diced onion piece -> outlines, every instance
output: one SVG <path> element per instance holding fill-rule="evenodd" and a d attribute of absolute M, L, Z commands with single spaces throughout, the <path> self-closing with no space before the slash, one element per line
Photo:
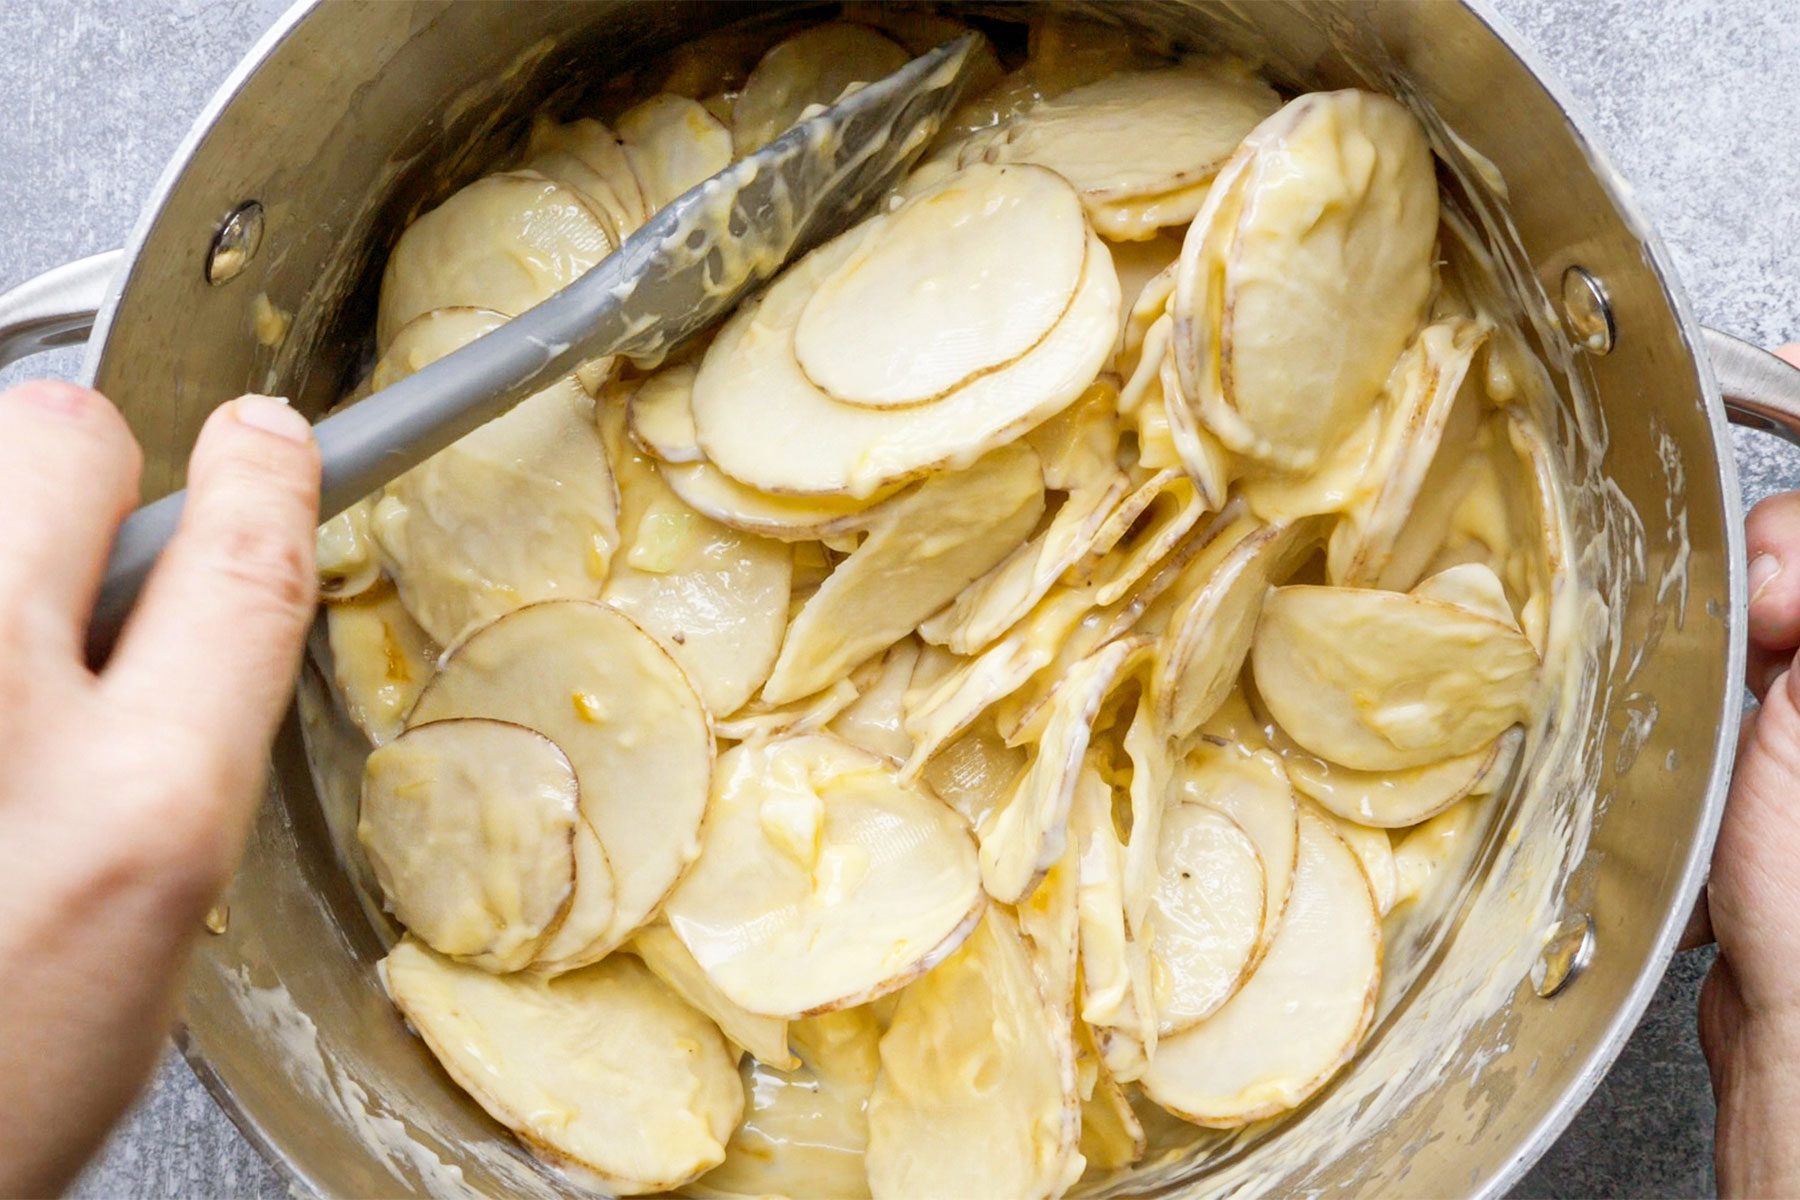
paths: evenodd
<path fill-rule="evenodd" d="M 526 726 L 555 741 L 573 764 L 581 791 L 580 805 L 613 868 L 615 904 L 610 921 L 585 930 L 589 944 L 544 969 L 570 969 L 598 959 L 646 922 L 697 854 L 710 791 L 713 745 L 705 710 L 682 671 L 657 642 L 617 610 L 593 602 L 553 601 L 530 605 L 477 630 L 455 649 L 416 703 L 408 724 L 458 717 L 485 716 Z"/>
<path fill-rule="evenodd" d="M 880 1047 L 882 1068 L 870 1101 L 867 1170 L 875 1200 L 935 1200 L 952 1195 L 1033 1198 L 1055 1197 L 1075 1182 L 1082 1167 L 1072 1028 L 1040 992 L 1026 945 L 1012 916 L 993 907 L 960 950 L 904 992 Z"/>
<path fill-rule="evenodd" d="M 1306 471 L 1359 425 L 1374 403 L 1393 364 L 1421 323 L 1432 287 L 1438 201 L 1432 153 L 1416 120 L 1397 101 L 1367 92 L 1341 91 L 1303 95 L 1258 126 L 1220 176 L 1189 230 L 1176 280 L 1176 357 L 1185 391 L 1210 429 L 1232 450 L 1287 470 Z"/>
<path fill-rule="evenodd" d="M 1251 656 L 1258 693 L 1277 722 L 1299 745 L 1335 763 L 1365 771 L 1402 770 L 1473 752 L 1528 715 L 1539 674 L 1536 652 L 1518 630 L 1453 605 L 1397 593 L 1313 586 L 1275 588 L 1266 600 Z"/>
<path fill-rule="evenodd" d="M 722 756 L 701 858 L 665 906 L 670 925 L 721 991 L 749 1012 L 792 1018 L 859 1004 L 903 986 L 949 954 L 972 929 L 983 905 L 973 845 L 955 814 L 926 792 L 905 782 L 882 760 L 829 735 L 814 734 L 740 745 Z"/>
<path fill-rule="evenodd" d="M 590 1175 L 613 1195 L 636 1195 L 679 1187 L 720 1162 L 745 1104 L 734 1053 L 714 1025 L 674 996 L 638 960 L 624 955 L 554 980 L 526 973 L 498 976 L 443 958 L 409 937 L 396 945 L 378 969 L 391 1000 L 456 1082 L 539 1158 L 578 1175 Z"/>
<path fill-rule="evenodd" d="M 836 401 L 874 408 L 904 407 L 936 400 L 975 377 L 1011 363 L 1037 345 L 1065 313 L 1081 281 L 1089 237 L 1078 198 L 1062 178 L 1042 168 L 977 166 L 961 171 L 891 212 L 868 221 L 857 249 L 820 282 L 804 306 L 794 329 L 794 356 L 811 382 Z"/>
<path fill-rule="evenodd" d="M 575 190 L 528 170 L 489 175 L 462 188 L 407 227 L 389 257 L 382 282 L 377 325 L 377 347 L 385 354 L 403 327 L 431 310 L 449 307 L 478 307 L 515 317 L 573 281 L 611 253 L 615 244 L 605 222 Z"/>
<path fill-rule="evenodd" d="M 851 84 L 875 82 L 899 69 L 908 60 L 907 52 L 891 39 L 865 26 L 833 22 L 807 28 L 771 48 L 756 64 L 733 108 L 733 137 L 738 155 L 747 155 L 769 143 L 799 120 L 807 106 L 832 104 Z"/>
<path fill-rule="evenodd" d="M 1325 1084 L 1354 1054 L 1372 1018 L 1381 965 L 1381 924 L 1365 875 L 1355 855 L 1322 818 L 1304 811 L 1300 816 L 1299 857 L 1288 908 L 1269 951 L 1247 981 L 1225 1005 L 1200 1024 L 1161 1042 L 1140 1083 L 1149 1097 L 1174 1114 L 1198 1125 L 1233 1129 L 1298 1106 Z"/>
<path fill-rule="evenodd" d="M 1204 804 L 1176 803 L 1163 817 L 1157 855 L 1158 881 L 1151 898 L 1147 924 L 1160 1038 L 1168 1037 L 1209 1017 L 1233 995 L 1251 970 L 1265 927 L 1265 878 L 1261 860 L 1249 836 L 1224 812 Z"/>
<path fill-rule="evenodd" d="M 358 836 L 392 912 L 412 933 L 439 952 L 491 971 L 514 971 L 527 966 L 568 907 L 575 880 L 574 832 L 578 821 L 578 788 L 573 768 L 555 744 L 529 728 L 494 720 L 451 720 L 416 726 L 372 753 L 365 764 Z M 610 891 L 610 880 L 584 879 L 584 886 Z"/>

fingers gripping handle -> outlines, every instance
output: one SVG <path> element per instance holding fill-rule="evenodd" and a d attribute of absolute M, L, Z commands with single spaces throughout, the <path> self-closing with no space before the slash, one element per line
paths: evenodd
<path fill-rule="evenodd" d="M 125 258 L 121 249 L 86 257 L 53 269 L 0 294 L 0 367 L 46 350 L 79 344 L 86 338 Z"/>
<path fill-rule="evenodd" d="M 1707 327 L 1702 335 L 1732 423 L 1773 433 L 1792 443 L 1800 446 L 1800 369 L 1746 341 Z"/>

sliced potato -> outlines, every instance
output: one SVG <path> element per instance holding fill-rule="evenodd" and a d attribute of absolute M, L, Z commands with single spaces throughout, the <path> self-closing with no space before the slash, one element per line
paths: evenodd
<path fill-rule="evenodd" d="M 387 485 L 373 511 L 371 528 L 386 567 L 413 617 L 441 644 L 450 645 L 469 627 L 538 600 L 598 597 L 619 542 L 617 493 L 603 446 L 593 424 L 593 401 L 572 376 L 524 401 Z M 463 308 L 433 310 L 401 329 L 375 371 L 375 386 L 383 388 L 505 323 L 499 313 Z"/>
<path fill-rule="evenodd" d="M 1397 593 L 1302 585 L 1274 589 L 1265 602 L 1251 657 L 1258 693 L 1277 723 L 1301 746 L 1333 762 L 1365 771 L 1402 770 L 1473 752 L 1528 715 L 1538 679 L 1538 659 L 1530 644 L 1517 630 L 1453 605 Z"/>
<path fill-rule="evenodd" d="M 1438 200 L 1431 150 L 1416 120 L 1394 100 L 1367 92 L 1342 91 L 1302 95 L 1258 126 L 1216 182 L 1188 234 L 1177 275 L 1175 356 L 1185 391 L 1209 428 L 1232 450 L 1286 470 L 1307 471 L 1363 421 L 1400 353 L 1421 323 L 1432 288 Z"/>
<path fill-rule="evenodd" d="M 319 598 L 328 603 L 356 598 L 371 589 L 382 578 L 378 549 L 368 528 L 373 502 L 366 498 L 320 525 L 315 534 L 315 566 L 319 579 Z"/>
<path fill-rule="evenodd" d="M 658 211 L 695 186 L 726 168 L 733 159 L 732 133 L 698 101 L 663 92 L 641 102 L 621 114 L 614 124 L 652 212 Z"/>
<path fill-rule="evenodd" d="M 1115 682 L 1147 649 L 1142 641 L 1124 640 L 1107 646 L 1074 666 L 1055 692 L 1050 716 L 1027 769 L 1020 777 L 1005 805 L 989 815 L 978 830 L 982 884 L 991 897 L 1011 905 L 1026 897 L 1064 851 L 1070 806 L 1097 714 Z"/>
<path fill-rule="evenodd" d="M 693 410 L 701 447 L 712 462 L 735 479 L 763 491 L 784 494 L 847 494 L 861 499 L 940 467 L 963 467 L 1072 404 L 1096 378 L 1110 352 L 1118 321 L 1118 286 L 1105 245 L 1093 238 L 1084 260 L 1082 282 L 1067 311 L 1040 343 L 1015 361 L 975 379 L 934 403 L 902 409 L 872 409 L 839 403 L 812 385 L 793 357 L 793 330 L 811 293 L 863 244 L 871 230 L 865 223 L 792 265 L 757 301 L 741 306 L 708 348 L 694 385 Z M 806 454 L 794 454 L 791 439 L 795 430 L 806 430 Z"/>
<path fill-rule="evenodd" d="M 1197 61 L 1158 69 L 1120 71 L 1031 106 L 980 148 L 986 161 L 1036 163 L 1067 177 L 1089 203 L 1115 202 L 1169 193 L 1206 184 L 1249 132 L 1279 107 L 1282 101 L 1268 84 L 1234 63 Z M 1200 206 L 1196 196 L 1193 208 L 1170 221 L 1184 224 Z"/>
<path fill-rule="evenodd" d="M 805 29 L 772 47 L 755 66 L 733 106 L 733 136 L 737 155 L 747 155 L 769 143 L 801 119 L 806 107 L 834 103 L 851 84 L 875 82 L 899 69 L 909 59 L 906 51 L 893 40 L 866 26 L 832 21 Z"/>
<path fill-rule="evenodd" d="M 793 1018 L 859 1004 L 900 987 L 954 951 L 978 918 L 983 904 L 973 845 L 954 813 L 922 790 L 904 783 L 884 761 L 829 735 L 812 734 L 741 745 L 721 756 L 704 849 L 697 864 L 664 906 L 671 926 L 722 993 L 750 1012 Z"/>
<path fill-rule="evenodd" d="M 1471 752 L 1411 768 L 1387 771 L 1359 771 L 1332 763 L 1302 749 L 1277 727 L 1271 730 L 1271 745 L 1280 755 L 1294 786 L 1337 818 L 1368 827 L 1387 829 L 1408 827 L 1423 822 L 1467 796 L 1492 787 L 1505 772 L 1519 731 L 1510 731 Z"/>
<path fill-rule="evenodd" d="M 1119 1170 L 1140 1160 L 1149 1148 L 1146 1133 L 1124 1090 L 1105 1065 L 1085 1023 L 1077 1022 L 1075 1028 L 1078 1070 L 1082 1093 L 1080 1152 L 1090 1172 Z"/>
<path fill-rule="evenodd" d="M 1364 487 L 1334 529 L 1329 542 L 1327 568 L 1329 580 L 1340 585 L 1371 585 L 1381 578 L 1428 474 L 1455 403 L 1476 352 L 1489 333 L 1487 327 L 1467 318 L 1455 318 L 1426 326 L 1403 355 L 1389 382 L 1389 405 Z"/>
<path fill-rule="evenodd" d="M 1394 843 L 1396 882 L 1396 906 L 1411 902 L 1425 902 L 1441 887 L 1458 878 L 1458 868 L 1479 849 L 1479 839 L 1473 836 L 1481 823 L 1484 807 L 1479 797 L 1468 797 L 1399 836 Z"/>
<path fill-rule="evenodd" d="M 1026 433 L 1023 439 L 1036 450 L 1042 463 L 1047 488 L 1068 492 L 1090 489 L 1112 479 L 1119 470 L 1119 429 L 1117 415 L 1118 379 L 1103 373 L 1089 386 L 1075 403 Z"/>
<path fill-rule="evenodd" d="M 1157 1025 L 1148 947 L 1134 938 L 1126 921 L 1123 883 L 1125 850 L 1114 827 L 1112 790 L 1091 756 L 1079 775 L 1071 807 L 1070 826 L 1079 858 L 1077 899 L 1080 933 L 1080 1018 L 1090 1026 L 1104 1064 L 1119 1082 L 1136 1081 L 1157 1049 Z"/>
<path fill-rule="evenodd" d="M 1173 290 L 1174 266 L 1181 252 L 1182 239 L 1172 231 L 1144 239 L 1110 242 L 1115 269 L 1120 279 L 1121 295 L 1121 330 L 1114 369 L 1129 374 L 1135 370 L 1137 345 L 1141 341 L 1147 321 L 1143 321 L 1143 314 L 1154 311 L 1149 320 L 1162 313 Z"/>
<path fill-rule="evenodd" d="M 1368 883 L 1379 916 L 1385 917 L 1396 904 L 1399 890 L 1399 879 L 1396 859 L 1389 833 L 1384 829 L 1372 828 L 1340 818 L 1316 805 L 1312 810 L 1328 822 L 1357 858 Z"/>
<path fill-rule="evenodd" d="M 733 741 L 757 741 L 788 734 L 810 733 L 825 730 L 834 719 L 858 698 L 860 691 L 849 678 L 841 678 L 822 691 L 783 705 L 772 706 L 756 698 L 730 716 L 714 723 L 718 738 Z"/>
<path fill-rule="evenodd" d="M 1355 855 L 1322 818 L 1305 811 L 1300 816 L 1299 856 L 1287 912 L 1265 957 L 1234 996 L 1202 1023 L 1160 1042 L 1140 1084 L 1148 1096 L 1175 1115 L 1204 1126 L 1233 1129 L 1298 1106 L 1324 1085 L 1354 1054 L 1372 1018 L 1380 977 L 1382 928 L 1364 873 Z"/>
<path fill-rule="evenodd" d="M 396 1006 L 455 1081 L 544 1161 L 591 1175 L 616 1195 L 636 1195 L 677 1187 L 723 1161 L 726 1142 L 745 1108 L 735 1055 L 715 1026 L 672 994 L 636 959 L 624 955 L 552 980 L 529 974 L 499 976 L 453 962 L 407 937 L 379 965 L 382 982 Z"/>
<path fill-rule="evenodd" d="M 433 309 L 462 306 L 484 308 L 510 316 L 520 315 L 574 280 L 611 253 L 615 244 L 606 223 L 574 189 L 532 172 L 522 170 L 491 175 L 472 182 L 411 223 L 389 256 L 382 282 L 377 325 L 377 347 L 384 355 L 404 326 Z"/>
<path fill-rule="evenodd" d="M 793 1070 L 775 1071 L 750 1063 L 746 1080 L 748 1111 L 727 1147 L 725 1162 L 702 1179 L 695 1190 L 701 1195 L 720 1192 L 741 1196 L 778 1196 L 796 1200 L 862 1200 L 870 1195 L 863 1160 L 868 1140 L 867 1107 L 879 1070 L 880 1025 L 869 1007 L 858 1007 L 798 1020 L 789 1025 L 791 1040 L 800 1062 Z"/>
<path fill-rule="evenodd" d="M 904 724 L 915 746 L 904 770 L 909 777 L 916 775 L 933 755 L 976 723 L 985 712 L 1029 682 L 1056 659 L 1058 639 L 1079 620 L 1086 607 L 1078 595 L 1069 604 L 1052 602 L 1071 599 L 1066 593 L 1046 600 L 1017 628 L 972 659 L 963 659 L 944 677 L 910 690 L 905 702 Z"/>
<path fill-rule="evenodd" d="M 1252 963 L 1260 961 L 1274 937 L 1289 900 L 1298 851 L 1298 804 L 1281 760 L 1267 750 L 1254 750 L 1234 740 L 1220 745 L 1204 739 L 1177 768 L 1177 782 L 1183 802 L 1205 804 L 1229 816 L 1256 848 L 1264 882 L 1264 921 L 1252 955 Z"/>
<path fill-rule="evenodd" d="M 760 1062 L 784 1071 L 800 1067 L 800 1061 L 791 1051 L 788 1038 L 789 1023 L 785 1019 L 756 1015 L 743 1010 L 717 988 L 667 924 L 657 923 L 640 928 L 627 945 L 661 982 L 690 1006 L 711 1019 L 730 1042 L 751 1054 Z"/>
<path fill-rule="evenodd" d="M 574 889 L 567 911 L 530 965 L 539 972 L 553 974 L 594 960 L 592 949 L 597 941 L 610 927 L 617 912 L 617 882 L 605 849 L 591 820 L 584 815 L 576 823 L 573 841 L 574 863 Z"/>
<path fill-rule="evenodd" d="M 1052 865 L 1035 888 L 1015 907 L 1015 914 L 1031 955 L 1042 993 L 1064 1021 L 1073 1022 L 1078 991 L 1079 946 L 1079 848 L 1073 839 L 1067 840 L 1062 856 Z"/>
<path fill-rule="evenodd" d="M 971 582 L 1013 552 L 1030 534 L 1044 506 L 1042 472 L 1035 454 L 1026 446 L 1014 444 L 999 448 L 967 470 L 933 477 L 908 494 L 883 506 L 862 542 L 830 575 L 791 622 L 763 694 L 773 704 L 811 693 L 913 630 Z"/>
<path fill-rule="evenodd" d="M 690 401 L 695 367 L 689 362 L 667 368 L 645 379 L 632 394 L 628 406 L 628 427 L 632 441 L 646 454 L 662 463 L 683 464 L 703 461 L 694 427 Z"/>
<path fill-rule="evenodd" d="M 615 245 L 622 245 L 627 237 L 654 213 L 631 165 L 622 143 L 612 130 L 591 117 L 560 124 L 543 114 L 534 119 L 526 154 L 527 167 L 546 158 L 566 155 L 581 163 L 606 186 L 606 194 L 587 197 L 605 217 Z M 571 182 L 550 169 L 539 172 L 566 184 Z"/>
<path fill-rule="evenodd" d="M 1204 206 L 1211 184 L 1210 180 L 1204 183 L 1182 186 L 1166 192 L 1118 199 L 1090 199 L 1086 205 L 1095 230 L 1116 244 L 1150 240 L 1166 230 L 1188 225 Z"/>
<path fill-rule="evenodd" d="M 568 908 L 575 881 L 574 835 L 579 819 L 579 791 L 573 767 L 555 743 L 529 729 L 502 721 L 471 719 L 418 724 L 370 754 L 365 765 L 357 835 L 391 911 L 406 928 L 436 951 L 491 971 L 516 971 L 529 964 Z M 583 877 L 583 887 L 611 895 L 610 879 Z"/>
<path fill-rule="evenodd" d="M 1022 749 L 1007 746 L 989 723 L 980 723 L 950 741 L 923 763 L 919 777 L 937 795 L 959 813 L 971 829 L 978 829 L 990 813 L 1009 797 L 1017 779 L 1028 763 L 1028 753 Z"/>
<path fill-rule="evenodd" d="M 1176 766 L 1174 749 L 1140 683 L 1133 713 L 1120 743 L 1132 766 L 1128 789 L 1131 822 L 1124 863 L 1123 890 L 1128 926 L 1133 936 L 1149 945 L 1145 922 L 1161 870 L 1162 819 L 1170 803 Z M 1146 661 L 1153 656 L 1147 647 L 1143 657 Z"/>
<path fill-rule="evenodd" d="M 695 510 L 732 529 L 788 542 L 820 540 L 850 535 L 875 519 L 881 502 L 893 496 L 900 488 L 887 488 L 866 500 L 854 500 L 847 497 L 772 495 L 741 484 L 705 460 L 681 464 L 664 464 L 660 470 L 669 488 Z"/>
<path fill-rule="evenodd" d="M 866 1163 L 871 1191 L 876 1200 L 938 1200 L 946 1196 L 1045 1198 L 1061 1195 L 1080 1175 L 1079 1114 L 1071 1027 L 1040 992 L 1026 945 L 1012 916 L 993 906 L 961 949 L 904 992 L 880 1045 L 881 1071 L 869 1103 L 869 1141 Z"/>
<path fill-rule="evenodd" d="M 832 732 L 854 745 L 895 762 L 904 762 L 912 751 L 912 742 L 903 725 L 905 695 L 920 654 L 920 644 L 908 637 L 895 644 L 877 661 L 873 661 L 857 673 L 868 677 L 859 684 L 859 694 L 831 723 Z"/>
<path fill-rule="evenodd" d="M 1207 498 L 1190 476 L 1177 469 L 1154 472 L 1120 502 L 1100 529 L 1086 558 L 1065 573 L 1070 582 L 1094 585 L 1094 603 L 1107 607 L 1125 596 L 1153 568 L 1164 561 L 1212 509 Z"/>
<path fill-rule="evenodd" d="M 1476 562 L 1463 564 L 1443 570 L 1419 582 L 1410 592 L 1413 596 L 1449 604 L 1515 629 L 1520 626 L 1506 594 L 1504 584 L 1488 565 Z"/>
<path fill-rule="evenodd" d="M 439 648 L 415 622 L 390 586 L 381 586 L 350 602 L 328 605 L 325 615 L 333 678 L 348 717 L 378 747 L 401 733 L 406 715 L 436 669 Z"/>
<path fill-rule="evenodd" d="M 1227 488 L 1238 471 L 1230 453 L 1216 436 L 1196 419 L 1192 402 L 1185 391 L 1172 354 L 1164 354 L 1159 371 L 1163 415 L 1178 459 L 1210 504 L 1222 507 Z"/>
<path fill-rule="evenodd" d="M 455 717 L 492 717 L 532 728 L 557 743 L 573 764 L 581 790 L 581 808 L 613 867 L 615 903 L 609 922 L 586 929 L 590 944 L 542 968 L 569 969 L 597 960 L 647 920 L 698 853 L 710 788 L 713 743 L 705 711 L 684 674 L 657 641 L 616 610 L 593 602 L 553 601 L 530 605 L 477 630 L 453 652 L 412 709 L 409 726 Z"/>
<path fill-rule="evenodd" d="M 692 681 L 712 715 L 738 711 L 767 679 L 787 627 L 792 575 L 792 553 L 786 545 L 725 527 L 694 511 L 673 493 L 651 463 L 635 452 L 624 433 L 625 413 L 610 405 L 601 413 L 601 429 L 620 480 L 623 552 L 617 556 L 601 598 L 628 615 L 664 644 Z"/>
<path fill-rule="evenodd" d="M 1228 1001 L 1252 971 L 1258 946 L 1264 941 L 1267 920 L 1265 874 L 1255 846 L 1246 832 L 1220 810 L 1205 804 L 1176 803 L 1164 816 L 1157 851 L 1158 876 L 1146 921 L 1160 1039 L 1167 1038 L 1204 1020 Z"/>
<path fill-rule="evenodd" d="M 890 212 L 866 222 L 857 248 L 815 286 L 794 327 L 793 353 L 804 374 L 823 393 L 842 403 L 880 409 L 908 407 L 937 400 L 975 378 L 1012 363 L 1039 344 L 1063 316 L 1080 285 L 1090 239 L 1077 196 L 1060 176 L 1037 167 L 977 167 L 961 171 Z"/>

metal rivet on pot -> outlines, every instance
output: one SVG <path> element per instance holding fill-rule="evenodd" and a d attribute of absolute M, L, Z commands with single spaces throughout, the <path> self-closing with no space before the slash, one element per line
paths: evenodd
<path fill-rule="evenodd" d="M 1585 968 L 1592 956 L 1594 937 L 1591 917 L 1583 914 L 1564 919 L 1551 931 L 1537 960 L 1531 968 L 1530 977 L 1533 988 L 1539 997 L 1549 998 L 1560 992 Z"/>
<path fill-rule="evenodd" d="M 1610 300 L 1601 281 L 1584 268 L 1578 265 L 1567 268 L 1562 277 L 1562 316 L 1567 334 L 1577 347 L 1595 355 L 1606 355 L 1614 346 L 1616 331 Z"/>
<path fill-rule="evenodd" d="M 249 201 L 237 207 L 224 220 L 214 237 L 207 260 L 206 275 L 209 283 L 215 286 L 223 284 L 238 275 L 259 250 L 264 232 L 264 216 L 262 207 L 257 201 Z"/>

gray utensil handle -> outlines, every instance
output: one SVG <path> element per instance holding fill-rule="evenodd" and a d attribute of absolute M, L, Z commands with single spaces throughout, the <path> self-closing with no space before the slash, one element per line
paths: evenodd
<path fill-rule="evenodd" d="M 176 530 L 185 500 L 185 491 L 179 491 L 132 512 L 122 523 L 114 541 L 87 634 L 87 653 L 90 663 L 98 667 L 111 652 L 155 562 Z"/>

